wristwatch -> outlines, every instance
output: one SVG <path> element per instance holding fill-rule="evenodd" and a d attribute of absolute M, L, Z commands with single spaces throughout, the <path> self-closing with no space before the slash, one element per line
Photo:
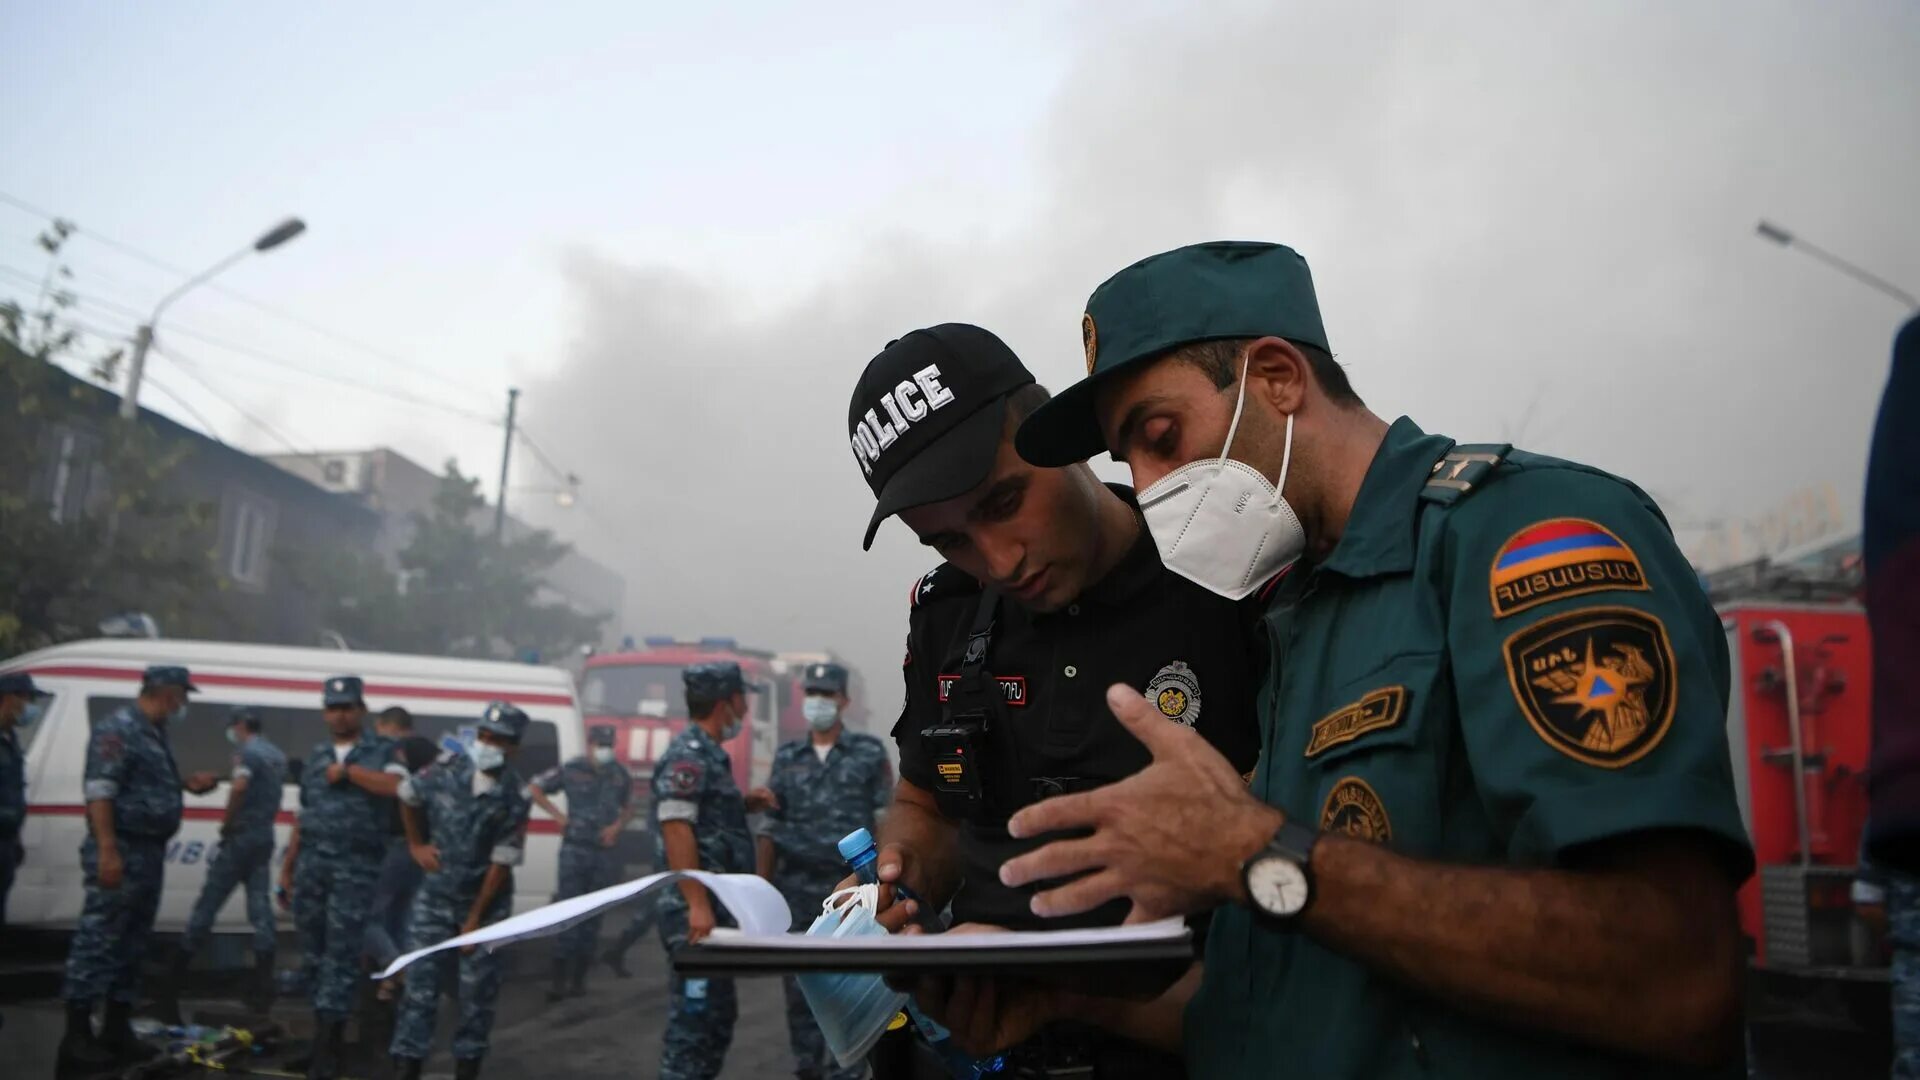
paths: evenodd
<path fill-rule="evenodd" d="M 1315 831 L 1292 820 L 1283 822 L 1266 846 L 1243 863 L 1241 870 L 1242 881 L 1252 910 L 1267 920 L 1290 923 L 1305 911 L 1313 897 L 1313 881 L 1310 859 L 1318 835 Z"/>

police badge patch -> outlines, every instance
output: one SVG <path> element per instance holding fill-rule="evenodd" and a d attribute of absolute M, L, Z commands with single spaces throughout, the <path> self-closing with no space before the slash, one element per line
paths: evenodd
<path fill-rule="evenodd" d="M 1163 667 L 1147 685 L 1145 696 L 1154 703 L 1164 717 L 1189 727 L 1195 726 L 1201 712 L 1201 694 L 1196 675 L 1185 662 L 1175 661 Z"/>
<path fill-rule="evenodd" d="M 1382 844 L 1390 843 L 1392 837 L 1390 820 L 1379 796 L 1371 786 L 1360 778 L 1349 776 L 1338 781 L 1330 791 L 1324 804 L 1320 822 L 1321 832 L 1336 833 L 1354 838 Z"/>
<path fill-rule="evenodd" d="M 1608 768 L 1622 768 L 1651 752 L 1669 731 L 1676 705 L 1675 660 L 1665 628 L 1658 618 L 1634 608 L 1601 606 L 1550 617 L 1509 637 L 1504 649 L 1507 672 L 1522 712 L 1539 736 L 1557 750 L 1583 763 Z"/>

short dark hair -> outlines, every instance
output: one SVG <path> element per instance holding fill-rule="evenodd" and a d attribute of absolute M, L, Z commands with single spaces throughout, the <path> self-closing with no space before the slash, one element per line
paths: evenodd
<path fill-rule="evenodd" d="M 414 726 L 410 712 L 402 706 L 391 706 L 381 711 L 377 719 L 378 723 L 385 723 L 404 731 L 411 731 Z"/>
<path fill-rule="evenodd" d="M 250 734 L 259 734 L 262 730 L 262 719 L 256 711 L 249 709 L 235 715 L 230 724 L 241 726 Z"/>
<path fill-rule="evenodd" d="M 703 720 L 712 714 L 720 699 L 688 691 L 685 696 L 690 717 L 695 720 Z"/>
<path fill-rule="evenodd" d="M 1025 385 L 1011 392 L 1008 397 L 1008 418 L 1011 424 L 1016 427 L 1049 401 L 1052 395 L 1044 386 L 1036 382 Z"/>
<path fill-rule="evenodd" d="M 1256 338 L 1219 339 L 1193 343 L 1175 350 L 1171 355 L 1175 358 L 1191 364 L 1208 374 L 1218 388 L 1224 389 L 1233 385 L 1240 375 L 1239 367 L 1244 351 Z M 1286 339 L 1307 358 L 1311 370 L 1330 400 L 1345 407 L 1358 407 L 1365 404 L 1354 390 L 1344 369 L 1331 354 L 1317 346 Z"/>

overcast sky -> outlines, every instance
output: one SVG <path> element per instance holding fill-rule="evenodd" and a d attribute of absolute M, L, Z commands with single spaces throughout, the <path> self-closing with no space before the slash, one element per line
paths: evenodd
<path fill-rule="evenodd" d="M 252 450 L 393 446 L 431 466 L 452 455 L 492 486 L 500 432 L 475 419 L 381 395 L 398 391 L 471 413 L 497 414 L 512 383 L 536 443 L 585 482 L 573 511 L 526 492 L 509 503 L 627 574 L 632 633 L 725 634 L 769 648 L 837 647 L 865 668 L 881 715 L 894 711 L 907 588 L 930 558 L 897 523 L 864 555 L 858 545 L 871 498 L 846 447 L 844 413 L 853 378 L 885 341 L 917 325 L 960 319 L 993 327 L 1054 387 L 1082 373 L 1078 320 L 1089 289 L 1128 261 L 1185 242 L 1232 237 L 1289 242 L 1313 265 L 1332 344 L 1374 410 L 1470 441 L 1508 440 L 1617 471 L 1650 487 L 1700 551 L 1702 523 L 1758 519 L 1799 489 L 1831 490 L 1844 517 L 1856 518 L 1866 435 L 1901 307 L 1801 255 L 1756 240 L 1754 222 L 1768 216 L 1914 290 L 1920 281 L 1920 11 L 1910 3 L 1283 4 L 1021 4 L 1003 14 L 908 18 L 898 5 L 773 5 L 71 5 L 2 2 L 9 57 L 0 70 L 0 191 L 176 264 L 206 265 L 289 211 L 309 220 L 308 236 L 229 272 L 225 284 L 304 323 L 201 290 L 167 314 L 154 378 L 205 419 L 157 392 L 147 402 Z M 85 237 L 69 249 L 83 322 L 123 334 L 176 279 Z M 0 296 L 21 294 L 41 271 L 31 214 L 0 204 Z M 555 481 L 523 452 L 512 484 L 548 488 Z M 314 380 L 269 361 L 321 369 L 374 390 Z"/>

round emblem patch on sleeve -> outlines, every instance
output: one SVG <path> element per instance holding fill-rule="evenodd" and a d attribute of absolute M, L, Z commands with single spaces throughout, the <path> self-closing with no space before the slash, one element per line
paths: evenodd
<path fill-rule="evenodd" d="M 699 762 L 687 759 L 673 762 L 669 767 L 665 779 L 664 787 L 667 792 L 678 795 L 686 795 L 694 793 L 700 788 L 703 777 L 703 768 Z"/>
<path fill-rule="evenodd" d="M 1145 694 L 1166 718 L 1192 728 L 1200 716 L 1201 694 L 1196 675 L 1185 662 L 1175 661 L 1164 666 L 1147 685 Z"/>
<path fill-rule="evenodd" d="M 1392 836 L 1390 820 L 1378 793 L 1366 782 L 1358 777 L 1349 776 L 1338 781 L 1331 790 L 1324 804 L 1320 821 L 1320 831 L 1382 844 L 1390 843 Z"/>
<path fill-rule="evenodd" d="M 1622 768 L 1651 752 L 1668 733 L 1675 709 L 1675 660 L 1665 627 L 1657 617 L 1633 608 L 1602 606 L 1549 617 L 1508 637 L 1504 649 L 1505 665 L 1521 710 L 1540 737 L 1560 752 L 1587 764 L 1609 768 Z"/>
<path fill-rule="evenodd" d="M 1637 556 L 1618 536 L 1597 523 L 1586 519 L 1559 518 L 1539 522 L 1510 536 L 1494 556 L 1489 584 L 1493 614 L 1496 620 L 1556 599 L 1601 591 L 1646 591 L 1650 589 Z"/>

